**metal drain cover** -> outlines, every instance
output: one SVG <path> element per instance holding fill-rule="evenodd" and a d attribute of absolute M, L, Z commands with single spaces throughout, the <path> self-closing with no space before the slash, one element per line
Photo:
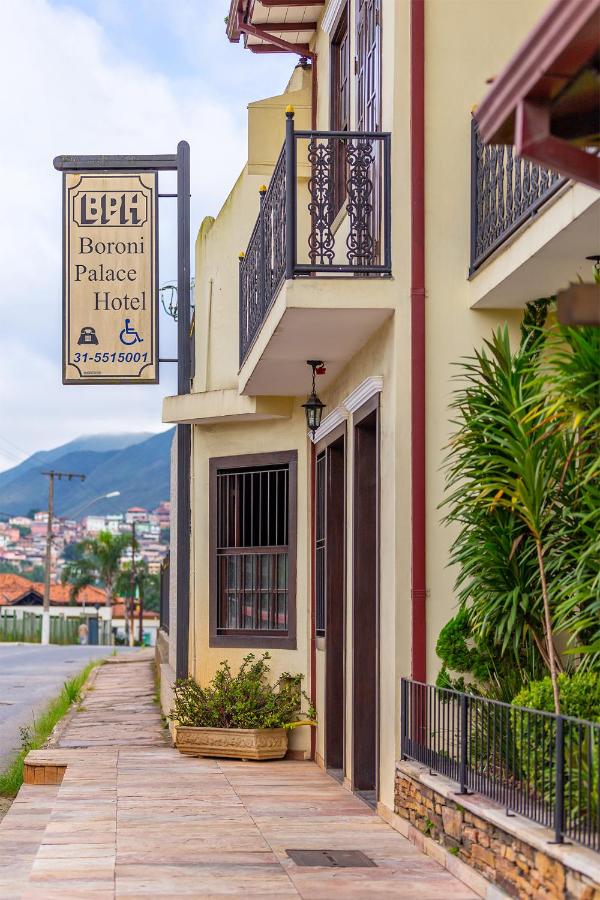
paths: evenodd
<path fill-rule="evenodd" d="M 297 866 L 342 867 L 376 867 L 376 863 L 359 850 L 319 849 L 286 849 L 287 854 Z"/>

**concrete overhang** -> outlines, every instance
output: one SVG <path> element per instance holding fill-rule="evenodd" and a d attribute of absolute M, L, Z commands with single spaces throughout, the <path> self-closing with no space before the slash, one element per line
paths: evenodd
<path fill-rule="evenodd" d="M 469 287 L 469 305 L 474 308 L 523 308 L 527 302 L 538 298 L 552 296 L 576 280 L 578 275 L 590 276 L 590 264 L 585 257 L 597 253 L 600 234 L 600 192 L 585 185 L 571 182 L 563 188 L 527 223 L 502 245 L 471 277 Z"/>
<path fill-rule="evenodd" d="M 253 421 L 288 418 L 293 414 L 293 399 L 289 397 L 275 397 L 263 396 L 259 397 L 241 396 L 234 388 L 182 395 L 169 396 L 164 399 L 162 421 L 166 423 L 205 425 L 224 424 L 230 422 Z"/>
<path fill-rule="evenodd" d="M 319 390 L 324 390 L 333 382 L 345 366 L 394 312 L 394 283 L 392 278 L 322 277 L 318 278 L 297 278 L 284 283 L 239 373 L 239 393 L 251 396 L 303 396 L 310 388 L 310 375 L 306 363 L 307 359 L 323 359 L 327 373 L 319 376 Z"/>

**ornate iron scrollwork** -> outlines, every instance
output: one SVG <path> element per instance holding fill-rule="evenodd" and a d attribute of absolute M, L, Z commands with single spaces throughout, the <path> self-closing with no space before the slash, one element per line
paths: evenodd
<path fill-rule="evenodd" d="M 483 144 L 473 119 L 474 139 L 472 146 L 472 164 L 475 168 L 473 182 L 475 194 L 472 198 L 472 214 L 475 218 L 472 242 L 471 261 L 472 272 L 524 222 L 536 213 L 546 201 L 565 180 L 558 173 L 542 168 L 516 156 L 511 146 Z"/>
<path fill-rule="evenodd" d="M 311 139 L 308 145 L 308 161 L 311 167 L 311 176 L 308 182 L 310 200 L 308 206 L 311 222 L 308 240 L 310 262 L 314 265 L 333 265 L 335 238 L 331 227 L 333 216 L 333 168 L 332 164 L 333 148 L 332 140 Z"/>
<path fill-rule="evenodd" d="M 349 233 L 346 241 L 348 262 L 352 265 L 366 266 L 375 263 L 375 238 L 374 173 L 376 163 L 373 142 L 369 139 L 353 139 L 348 142 L 346 153 L 348 175 L 347 180 L 347 192 L 348 196 L 347 209 L 350 226 Z"/>

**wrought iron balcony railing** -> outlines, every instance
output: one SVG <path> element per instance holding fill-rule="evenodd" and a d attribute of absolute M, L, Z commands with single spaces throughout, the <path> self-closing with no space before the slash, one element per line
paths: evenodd
<path fill-rule="evenodd" d="M 391 275 L 391 181 L 390 134 L 377 132 L 298 131 L 294 129 L 293 114 L 287 113 L 286 138 L 268 187 L 260 192 L 260 210 L 245 253 L 240 258 L 239 280 L 240 302 L 240 366 L 245 359 L 284 281 L 299 276 L 324 275 Z"/>
<path fill-rule="evenodd" d="M 567 180 L 557 173 L 516 157 L 512 145 L 486 145 L 479 136 L 476 121 L 472 118 L 471 160 L 471 239 L 470 274 L 474 273 L 485 260 L 523 224 L 538 213 L 540 209 Z"/>

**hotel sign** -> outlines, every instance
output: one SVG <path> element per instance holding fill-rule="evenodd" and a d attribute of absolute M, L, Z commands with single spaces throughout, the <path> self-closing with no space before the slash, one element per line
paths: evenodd
<path fill-rule="evenodd" d="M 64 174 L 63 315 L 63 384 L 121 384 L 158 382 L 157 228 L 157 172 L 72 172 Z"/>

